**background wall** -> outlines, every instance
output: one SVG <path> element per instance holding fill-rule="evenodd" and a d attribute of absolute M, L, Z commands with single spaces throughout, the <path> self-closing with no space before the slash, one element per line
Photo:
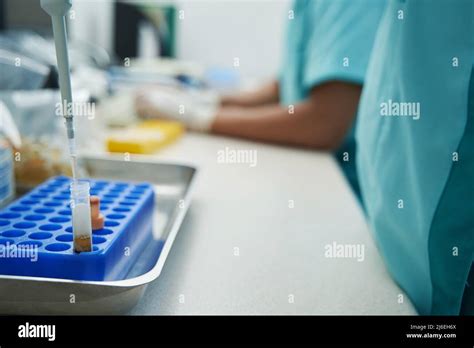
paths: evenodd
<path fill-rule="evenodd" d="M 157 0 L 161 3 L 173 4 L 184 14 L 184 18 L 178 20 L 177 55 L 181 59 L 197 61 L 208 66 L 233 67 L 234 58 L 239 58 L 240 70 L 243 75 L 261 78 L 267 78 L 277 73 L 281 59 L 283 37 L 288 18 L 290 0 L 183 0 L 165 1 Z M 89 41 L 100 45 L 108 50 L 112 49 L 113 2 L 101 0 L 78 0 L 74 2 L 74 18 L 70 20 L 72 38 Z"/>

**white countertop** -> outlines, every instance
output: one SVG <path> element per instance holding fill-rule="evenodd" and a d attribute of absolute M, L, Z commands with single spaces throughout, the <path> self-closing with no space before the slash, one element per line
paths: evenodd
<path fill-rule="evenodd" d="M 149 285 L 144 297 L 131 314 L 416 314 L 408 298 L 390 277 L 378 252 L 357 202 L 336 163 L 330 155 L 313 151 L 293 149 L 205 135 L 188 134 L 177 143 L 161 151 L 157 159 L 190 161 L 200 166 L 200 172 L 191 206 L 159 278 Z M 217 162 L 218 150 L 237 149 L 257 150 L 257 166 L 251 167 L 247 164 L 223 164 Z M 365 252 L 364 260 L 360 262 L 353 258 L 325 258 L 325 246 L 334 242 L 341 244 L 363 244 Z M 399 294 L 403 294 L 403 303 L 399 303 Z"/>

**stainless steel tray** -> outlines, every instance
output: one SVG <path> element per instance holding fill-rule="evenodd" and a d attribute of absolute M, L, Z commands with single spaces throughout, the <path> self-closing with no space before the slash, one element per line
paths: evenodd
<path fill-rule="evenodd" d="M 147 285 L 158 278 L 189 205 L 197 171 L 195 166 L 151 161 L 143 156 L 133 156 L 130 161 L 124 161 L 123 156 L 105 155 L 106 156 L 83 157 L 79 158 L 79 165 L 89 177 L 134 181 L 146 181 L 155 184 L 156 201 L 152 240 L 149 244 L 124 280 L 99 282 L 95 281 L 74 281 L 62 279 L 31 277 L 0 276 L 0 314 L 33 314 L 37 315 L 60 314 L 120 314 L 127 313 L 136 305 L 143 295 Z"/>

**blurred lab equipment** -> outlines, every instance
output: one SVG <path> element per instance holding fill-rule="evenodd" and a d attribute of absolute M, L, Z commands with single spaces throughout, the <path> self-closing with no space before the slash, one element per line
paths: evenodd
<path fill-rule="evenodd" d="M 0 89 L 5 90 L 32 90 L 39 89 L 46 85 L 50 71 L 49 67 L 32 59 L 4 49 L 0 49 L 0 71 L 2 72 L 0 75 Z"/>
<path fill-rule="evenodd" d="M 71 169 L 68 163 L 68 154 L 64 144 L 68 141 L 62 123 L 63 117 L 59 114 L 57 109 L 61 99 L 58 90 L 38 90 L 34 91 L 10 91 L 0 92 L 0 101 L 6 105 L 14 119 L 22 138 L 21 155 L 21 161 L 15 161 L 15 170 L 17 187 L 21 192 L 30 189 L 52 176 L 59 175 L 71 175 Z M 78 136 L 77 148 L 83 151 L 104 147 L 104 127 L 100 118 L 95 118 L 78 117 L 76 121 L 76 132 Z M 90 99 L 90 94 L 85 90 L 76 90 L 76 103 L 87 103 Z"/>
<path fill-rule="evenodd" d="M 4 206 L 14 198 L 15 192 L 14 168 L 13 161 L 13 146 L 18 148 L 21 144 L 19 133 L 14 123 L 10 113 L 3 103 L 0 102 L 0 207 Z"/>
<path fill-rule="evenodd" d="M 111 133 L 107 140 L 107 149 L 111 152 L 143 154 L 151 154 L 157 151 L 163 147 L 174 142 L 181 137 L 184 132 L 184 127 L 180 122 L 160 120 L 149 120 L 141 123 L 136 126 L 129 127 L 111 132 Z"/>

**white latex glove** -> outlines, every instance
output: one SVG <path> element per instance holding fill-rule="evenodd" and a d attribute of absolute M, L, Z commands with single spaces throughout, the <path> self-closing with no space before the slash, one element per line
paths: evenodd
<path fill-rule="evenodd" d="M 174 88 L 162 88 L 151 90 L 138 92 L 135 101 L 135 106 L 138 116 L 148 119 L 153 118 L 159 118 L 179 121 L 186 125 L 186 127 L 192 130 L 205 132 L 209 131 L 216 116 L 216 111 L 220 103 L 218 95 L 211 91 L 199 91 L 181 90 Z"/>

